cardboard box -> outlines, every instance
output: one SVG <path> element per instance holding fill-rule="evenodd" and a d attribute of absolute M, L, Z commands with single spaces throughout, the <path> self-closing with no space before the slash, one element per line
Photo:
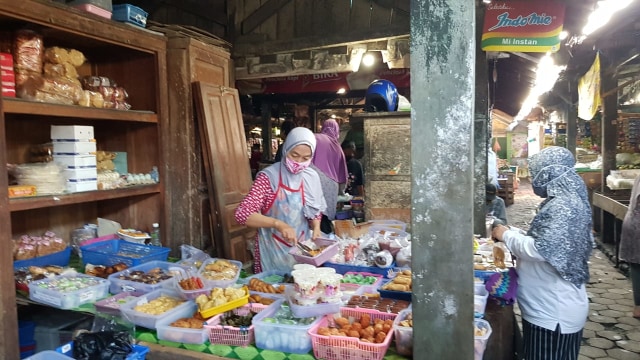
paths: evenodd
<path fill-rule="evenodd" d="M 54 161 L 70 169 L 93 168 L 97 167 L 97 161 L 95 155 L 54 155 L 53 157 Z"/>
<path fill-rule="evenodd" d="M 92 191 L 98 190 L 97 183 L 97 181 L 93 180 L 95 181 L 68 181 L 66 187 L 68 192 L 75 193 L 75 192 Z"/>
<path fill-rule="evenodd" d="M 37 195 L 36 187 L 32 185 L 13 185 L 8 187 L 8 198 L 13 198 L 35 196 Z"/>
<path fill-rule="evenodd" d="M 334 230 L 337 236 L 344 238 L 345 237 L 349 237 L 357 239 L 367 233 L 372 224 L 373 223 L 369 222 L 354 224 L 353 220 L 334 220 Z"/>
<path fill-rule="evenodd" d="M 75 155 L 88 154 L 95 153 L 97 149 L 95 141 L 75 141 L 53 141 L 53 151 L 54 155 Z"/>
<path fill-rule="evenodd" d="M 97 181 L 97 170 L 96 166 L 91 168 L 69 169 L 64 169 L 64 175 L 67 180 L 76 181 Z"/>
<path fill-rule="evenodd" d="M 94 138 L 94 130 L 93 126 L 89 126 L 71 125 L 67 126 L 61 125 L 52 125 L 50 135 L 52 140 L 93 140 Z"/>

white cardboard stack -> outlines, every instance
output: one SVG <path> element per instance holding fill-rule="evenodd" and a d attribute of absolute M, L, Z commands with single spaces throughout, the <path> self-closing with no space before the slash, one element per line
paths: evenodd
<path fill-rule="evenodd" d="M 51 125 L 51 139 L 53 143 L 53 155 L 54 161 L 65 166 L 65 174 L 67 181 L 67 190 L 70 192 L 76 192 L 97 190 L 97 178 L 96 145 L 93 126 L 89 126 L 69 125 L 67 126 Z"/>

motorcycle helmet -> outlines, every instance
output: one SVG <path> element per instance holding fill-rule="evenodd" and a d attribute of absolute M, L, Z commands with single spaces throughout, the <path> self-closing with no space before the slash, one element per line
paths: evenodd
<path fill-rule="evenodd" d="M 364 110 L 368 112 L 390 112 L 397 111 L 399 100 L 399 95 L 396 86 L 390 81 L 382 79 L 376 79 L 368 86 L 365 97 L 365 105 Z"/>

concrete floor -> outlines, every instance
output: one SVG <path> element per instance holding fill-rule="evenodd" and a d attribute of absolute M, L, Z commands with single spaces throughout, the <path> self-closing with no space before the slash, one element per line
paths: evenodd
<path fill-rule="evenodd" d="M 618 270 L 608 258 L 598 249 L 594 249 L 590 263 L 590 270 L 591 278 L 587 288 L 590 301 L 590 309 L 588 321 L 585 326 L 579 360 L 589 360 L 593 359 L 606 360 L 614 359 L 621 360 L 640 360 L 640 320 L 632 317 L 633 304 L 633 296 L 630 280 Z M 515 191 L 514 204 L 507 207 L 509 224 L 527 230 L 529 223 L 535 215 L 535 210 L 542 199 L 533 194 L 529 181 L 521 179 L 519 186 Z"/>

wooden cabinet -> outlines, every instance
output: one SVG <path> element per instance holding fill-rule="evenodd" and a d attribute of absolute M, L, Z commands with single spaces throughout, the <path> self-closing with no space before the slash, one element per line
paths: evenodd
<path fill-rule="evenodd" d="M 204 169 L 201 142 L 202 140 L 194 114 L 192 84 L 197 81 L 212 85 L 230 87 L 230 64 L 229 53 L 223 49 L 169 30 L 167 49 L 168 80 L 171 85 L 169 89 L 169 121 L 166 132 L 163 137 L 164 142 L 172 145 L 165 148 L 166 170 L 169 175 L 167 184 L 166 205 L 172 209 L 172 248 L 177 248 L 180 244 L 186 243 L 201 249 L 207 249 L 213 246 L 213 235 L 211 231 L 209 197 Z M 214 212 L 211 218 L 213 224 L 218 222 Z"/>
<path fill-rule="evenodd" d="M 353 115 L 352 121 L 364 121 L 364 155 L 363 159 L 365 178 L 365 220 L 380 219 L 393 219 L 405 222 L 410 226 L 411 222 L 411 141 L 410 112 L 392 112 L 390 113 L 365 113 Z"/>
<path fill-rule="evenodd" d="M 0 105 L 0 203 L 0 242 L 5 249 L 11 249 L 11 239 L 24 234 L 38 235 L 51 229 L 64 239 L 70 239 L 71 230 L 102 217 L 112 219 L 128 226 L 148 230 L 152 223 L 159 222 L 166 234 L 171 234 L 171 223 L 164 202 L 167 171 L 163 159 L 164 154 L 160 134 L 166 132 L 163 126 L 167 121 L 166 37 L 78 11 L 52 2 L 0 0 L 0 23 L 3 31 L 11 31 L 28 26 L 43 35 L 45 47 L 58 46 L 76 49 L 84 53 L 88 60 L 79 70 L 80 75 L 98 75 L 110 77 L 127 90 L 132 109 L 128 111 L 32 102 L 4 97 Z M 137 173 L 148 173 L 154 165 L 159 167 L 161 180 L 159 184 L 129 187 L 123 189 L 87 192 L 64 195 L 9 199 L 7 195 L 7 170 L 4 163 L 26 163 L 29 146 L 50 142 L 50 125 L 93 125 L 98 150 L 127 152 L 128 172 Z M 0 285 L 5 289 L 0 296 L 0 325 L 0 352 L 8 359 L 19 358 L 16 308 L 13 277 L 13 259 L 10 251 L 4 251 L 0 256 Z"/>

